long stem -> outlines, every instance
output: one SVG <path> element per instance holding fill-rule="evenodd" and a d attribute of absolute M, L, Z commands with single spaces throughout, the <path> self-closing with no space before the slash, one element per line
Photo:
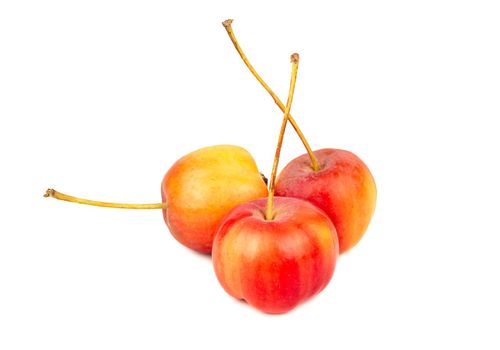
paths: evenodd
<path fill-rule="evenodd" d="M 239 54 L 245 64 L 253 75 L 270 95 L 281 110 L 283 112 L 285 112 L 285 106 L 279 98 L 269 86 L 261 77 L 257 72 L 249 61 L 239 44 L 235 36 L 234 32 L 232 28 L 233 19 L 228 19 L 222 23 L 228 34 L 235 48 Z M 320 168 L 319 163 L 311 148 L 309 144 L 292 115 L 289 115 L 288 119 L 292 125 L 303 144 L 306 149 L 311 161 L 311 165 L 314 171 L 318 171 Z"/>
<path fill-rule="evenodd" d="M 44 197 L 51 197 L 60 200 L 76 203 L 94 206 L 114 208 L 137 209 L 166 209 L 167 206 L 166 203 L 142 204 L 115 203 L 109 202 L 104 202 L 80 198 L 64 194 L 53 189 L 48 189 L 44 195 Z"/>
<path fill-rule="evenodd" d="M 273 203 L 275 188 L 275 184 L 278 165 L 285 131 L 287 123 L 289 119 L 290 113 L 295 87 L 296 82 L 299 59 L 299 55 L 295 53 L 291 55 L 292 68 L 291 77 L 288 97 L 284 113 L 284 115 L 279 135 L 271 174 L 268 197 L 267 201 L 266 214 L 266 220 L 272 220 L 274 216 L 273 213 Z"/>

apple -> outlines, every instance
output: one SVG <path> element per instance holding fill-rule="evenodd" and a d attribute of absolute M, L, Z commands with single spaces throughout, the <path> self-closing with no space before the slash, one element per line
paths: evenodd
<path fill-rule="evenodd" d="M 366 166 L 357 156 L 350 152 L 336 149 L 325 149 L 314 152 L 292 115 L 288 113 L 288 120 L 293 127 L 303 144 L 308 154 L 299 157 L 291 162 L 282 172 L 276 185 L 276 196 L 289 196 L 306 199 L 317 205 L 327 213 L 333 221 L 339 234 L 340 252 L 344 252 L 355 245 L 361 238 L 366 230 L 374 211 L 376 199 L 376 187 L 372 175 Z M 240 57 L 251 73 L 269 94 L 281 111 L 285 112 L 285 106 L 276 94 L 258 73 L 248 59 L 239 44 L 232 27 L 233 19 L 228 19 L 222 23 L 228 35 Z"/>
<path fill-rule="evenodd" d="M 166 173 L 161 184 L 162 203 L 138 204 L 97 201 L 71 196 L 49 188 L 43 196 L 70 202 L 95 206 L 113 208 L 142 209 L 162 209 L 164 219 L 173 236 L 182 244 L 194 250 L 204 253 L 210 253 L 214 236 L 220 222 L 229 211 L 236 206 L 247 201 L 266 196 L 268 192 L 265 177 L 259 173 L 255 162 L 250 153 L 241 147 L 230 145 L 217 145 L 203 148 L 190 153 L 179 159 Z"/>
<path fill-rule="evenodd" d="M 349 151 L 337 149 L 323 149 L 313 152 L 319 164 L 319 170 L 312 169 L 310 155 L 305 154 L 294 159 L 281 171 L 276 184 L 275 195 L 305 199 L 319 207 L 329 216 L 336 228 L 338 236 L 341 253 L 346 251 L 358 243 L 366 231 L 375 209 L 377 193 L 376 185 L 373 177 L 368 168 L 361 159 Z"/>
<path fill-rule="evenodd" d="M 261 311 L 268 313 L 284 313 L 323 290 L 332 277 L 339 252 L 339 248 L 335 228 L 325 213 L 307 201 L 291 198 L 274 197 L 274 217 L 270 220 L 266 219 L 265 212 L 267 199 L 260 199 L 243 204 L 232 210 L 221 225 L 215 237 L 212 254 L 214 268 L 217 278 L 227 293 L 238 299 L 242 299 Z"/>
<path fill-rule="evenodd" d="M 211 253 L 212 243 L 218 226 L 224 217 L 229 211 L 238 205 L 251 200 L 266 196 L 268 192 L 267 187 L 260 174 L 253 158 L 248 151 L 241 147 L 230 145 L 218 145 L 200 149 L 190 153 L 176 161 L 164 176 L 161 186 L 162 201 L 166 204 L 163 209 L 163 217 L 172 235 L 181 243 L 190 248 L 203 253 Z"/>
<path fill-rule="evenodd" d="M 292 71 L 288 98 L 278 139 L 269 185 L 268 197 L 242 204 L 231 211 L 221 224 L 215 237 L 212 254 L 214 268 L 217 278 L 225 290 L 233 297 L 244 300 L 261 311 L 268 313 L 284 313 L 323 290 L 332 278 L 339 252 L 338 239 L 334 225 L 324 212 L 309 202 L 300 199 L 275 197 L 275 183 L 281 148 L 293 98 L 299 59 L 298 53 L 291 56 Z"/>

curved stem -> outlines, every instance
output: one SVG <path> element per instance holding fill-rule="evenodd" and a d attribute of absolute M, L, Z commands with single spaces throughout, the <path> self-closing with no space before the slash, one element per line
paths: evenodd
<path fill-rule="evenodd" d="M 51 197 L 60 200 L 76 203 L 94 206 L 114 208 L 137 209 L 167 209 L 167 203 L 142 204 L 115 203 L 109 202 L 104 202 L 85 199 L 72 196 L 64 194 L 53 189 L 47 189 L 46 194 L 45 192 L 44 197 Z"/>
<path fill-rule="evenodd" d="M 283 112 L 285 112 L 285 106 L 279 98 L 269 86 L 261 77 L 257 72 L 249 61 L 239 44 L 236 38 L 231 25 L 232 25 L 233 19 L 228 19 L 222 23 L 228 34 L 235 48 L 239 54 L 245 64 L 253 75 L 270 95 L 281 110 Z M 292 115 L 289 115 L 288 119 L 292 125 L 303 144 L 311 160 L 311 165 L 314 171 L 318 171 L 320 168 L 319 163 L 311 148 L 309 144 Z"/>
<path fill-rule="evenodd" d="M 266 220 L 272 220 L 274 216 L 273 213 L 273 203 L 275 188 L 275 184 L 278 165 L 285 131 L 287 123 L 289 119 L 290 113 L 295 87 L 296 82 L 299 59 L 299 55 L 295 53 L 291 55 L 292 69 L 289 91 L 288 97 L 284 113 L 284 115 L 279 135 L 271 174 L 268 197 L 267 201 L 266 214 Z"/>

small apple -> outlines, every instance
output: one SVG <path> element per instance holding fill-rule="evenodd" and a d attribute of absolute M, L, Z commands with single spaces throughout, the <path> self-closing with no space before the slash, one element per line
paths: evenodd
<path fill-rule="evenodd" d="M 265 184 L 250 153 L 241 147 L 229 145 L 218 145 L 200 149 L 186 155 L 173 164 L 164 177 L 161 186 L 162 201 L 166 204 L 163 210 L 164 219 L 173 236 L 184 245 L 192 249 L 205 253 L 211 253 L 213 239 L 220 222 L 229 211 L 238 205 L 254 199 L 266 196 L 268 192 Z"/>
<path fill-rule="evenodd" d="M 299 58 L 298 54 L 291 55 L 292 69 L 289 94 L 279 135 L 269 185 L 268 197 L 243 204 L 232 210 L 222 223 L 215 237 L 212 254 L 214 267 L 218 280 L 226 291 L 235 298 L 242 299 L 263 312 L 272 313 L 282 313 L 290 310 L 322 290 L 329 282 L 333 274 L 339 252 L 338 240 L 334 226 L 325 213 L 309 202 L 298 199 L 274 197 L 276 176 L 284 134 L 291 107 L 296 80 Z"/>
<path fill-rule="evenodd" d="M 323 290 L 332 277 L 339 252 L 337 237 L 334 226 L 325 213 L 307 201 L 292 198 L 274 197 L 274 217 L 270 220 L 266 219 L 265 213 L 267 199 L 263 199 L 252 201 L 239 206 L 229 213 L 221 225 L 215 238 L 212 253 L 213 263 L 217 278 L 227 293 L 238 299 L 242 299 L 263 312 L 270 313 L 284 313 Z"/>
<path fill-rule="evenodd" d="M 361 238 L 366 230 L 374 211 L 376 199 L 376 187 L 372 175 L 366 166 L 357 156 L 350 152 L 336 149 L 326 149 L 314 152 L 303 134 L 294 118 L 289 113 L 288 120 L 301 140 L 308 154 L 293 160 L 282 172 L 276 185 L 276 196 L 289 196 L 306 199 L 314 203 L 326 212 L 335 224 L 338 233 L 341 253 L 354 246 Z M 229 19 L 222 23 L 237 52 L 251 73 L 269 94 L 280 109 L 285 113 L 285 106 L 276 94 L 257 72 L 246 56 L 238 42 L 232 27 L 233 20 Z"/>
<path fill-rule="evenodd" d="M 259 172 L 254 160 L 247 150 L 237 146 L 227 145 L 219 145 L 203 148 L 188 154 L 178 160 L 167 172 L 163 179 L 161 186 L 162 203 L 138 204 L 107 202 L 85 199 L 64 194 L 53 189 L 48 189 L 44 196 L 75 203 L 102 207 L 136 209 L 162 209 L 164 219 L 172 234 L 179 242 L 188 247 L 203 253 L 210 253 L 214 236 L 220 222 L 229 211 L 236 206 L 247 201 L 266 196 L 268 192 L 266 180 Z"/>
<path fill-rule="evenodd" d="M 282 196 L 300 198 L 311 202 L 323 210 L 333 222 L 337 231 L 341 253 L 346 251 L 358 243 L 366 230 L 374 212 L 377 194 L 376 186 L 372 175 L 363 161 L 354 154 L 348 151 L 337 149 L 324 149 L 313 152 L 319 164 L 319 170 L 312 169 L 310 156 L 305 154 L 293 160 L 281 171 L 276 184 L 276 196 Z"/>

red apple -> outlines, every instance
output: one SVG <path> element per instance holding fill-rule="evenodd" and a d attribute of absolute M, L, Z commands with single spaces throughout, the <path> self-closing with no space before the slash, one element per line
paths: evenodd
<path fill-rule="evenodd" d="M 365 164 L 357 157 L 348 151 L 330 149 L 316 151 L 321 167 L 318 171 L 313 171 L 307 154 L 294 160 L 283 170 L 277 184 L 276 195 L 289 196 L 306 199 L 314 203 L 325 211 L 333 221 L 339 235 L 340 251 L 344 252 L 356 244 L 361 238 L 366 230 L 374 211 L 376 199 L 376 188 L 373 178 Z M 280 109 L 285 113 L 285 106 L 279 98 L 257 72 L 244 53 L 235 36 L 232 26 L 233 20 L 229 19 L 222 22 L 236 50 L 251 73 L 271 96 Z M 305 137 L 293 117 L 288 113 L 287 118 L 297 133 L 309 155 L 313 153 Z M 316 161 L 314 163 L 316 170 Z"/>
<path fill-rule="evenodd" d="M 322 149 L 314 152 L 319 164 L 319 170 L 314 172 L 309 155 L 305 154 L 293 160 L 283 169 L 278 178 L 275 192 L 277 196 L 293 197 L 307 200 L 319 207 L 330 217 L 337 231 L 341 253 L 346 251 L 358 243 L 367 229 L 375 208 L 377 192 L 373 177 L 368 168 L 359 157 L 348 151 L 337 149 Z"/>
<path fill-rule="evenodd" d="M 232 210 L 222 223 L 214 239 L 212 254 L 214 267 L 218 280 L 226 291 L 233 297 L 244 300 L 261 311 L 268 313 L 284 313 L 321 291 L 329 282 L 333 274 L 339 252 L 336 231 L 331 221 L 324 212 L 308 202 L 299 199 L 275 197 L 274 201 L 273 218 L 266 220 L 266 199 L 260 199 L 243 204 Z"/>

